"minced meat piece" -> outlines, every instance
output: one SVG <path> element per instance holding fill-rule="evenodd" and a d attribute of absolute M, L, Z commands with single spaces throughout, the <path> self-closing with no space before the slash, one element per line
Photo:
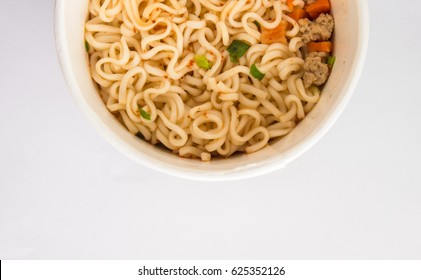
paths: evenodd
<path fill-rule="evenodd" d="M 323 63 L 326 63 L 327 61 L 328 56 L 329 58 L 329 53 L 325 52 L 310 52 L 309 54 L 308 52 L 308 57 L 320 57 Z"/>
<path fill-rule="evenodd" d="M 328 64 L 323 63 L 322 58 L 319 56 L 310 56 L 306 58 L 304 65 L 304 72 L 303 81 L 305 88 L 309 88 L 313 84 L 318 86 L 322 85 L 326 82 L 329 75 L 329 69 L 327 65 Z"/>
<path fill-rule="evenodd" d="M 317 2 L 316 0 L 304 0 L 304 2 L 308 5 L 309 5 L 313 4 Z"/>
<path fill-rule="evenodd" d="M 320 14 L 320 16 L 313 22 L 307 19 L 300 19 L 298 23 L 299 23 L 300 27 L 300 31 L 302 34 L 302 39 L 305 44 L 311 41 L 325 41 L 329 40 L 332 34 L 334 26 L 334 20 L 332 16 L 328 14 Z"/>

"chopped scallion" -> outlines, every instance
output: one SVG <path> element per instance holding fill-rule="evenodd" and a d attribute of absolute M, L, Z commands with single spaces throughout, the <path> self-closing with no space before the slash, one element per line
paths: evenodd
<path fill-rule="evenodd" d="M 336 57 L 334 56 L 329 56 L 327 60 L 328 67 L 332 68 L 335 63 L 336 59 Z"/>
<path fill-rule="evenodd" d="M 147 120 L 151 120 L 151 117 L 149 113 L 142 109 L 143 108 L 138 107 L 139 112 L 142 118 L 146 119 Z"/>
<path fill-rule="evenodd" d="M 85 40 L 85 46 L 86 52 L 89 52 L 90 51 L 90 47 L 89 43 Z"/>
<path fill-rule="evenodd" d="M 228 47 L 227 50 L 230 54 L 230 58 L 232 62 L 238 62 L 238 59 L 244 55 L 250 47 L 251 46 L 242 41 L 238 40 L 234 40 Z"/>
<path fill-rule="evenodd" d="M 212 63 L 207 59 L 205 55 L 196 55 L 194 58 L 197 65 L 201 68 L 208 70 L 212 67 Z"/>
<path fill-rule="evenodd" d="M 251 67 L 250 72 L 250 73 L 252 76 L 260 81 L 261 81 L 264 77 L 266 75 L 261 72 L 260 71 L 254 63 Z"/>

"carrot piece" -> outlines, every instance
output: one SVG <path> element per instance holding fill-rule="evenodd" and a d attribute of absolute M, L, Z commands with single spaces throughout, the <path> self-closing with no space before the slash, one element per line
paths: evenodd
<path fill-rule="evenodd" d="M 293 2 L 295 0 L 287 0 L 287 4 L 290 10 L 292 11 L 293 9 L 293 5 L 294 7 Z"/>
<path fill-rule="evenodd" d="M 329 0 L 316 0 L 316 2 L 312 4 L 305 7 L 306 12 L 310 15 L 310 17 L 314 19 L 318 17 L 321 13 L 329 13 L 331 9 L 331 6 Z"/>
<path fill-rule="evenodd" d="M 297 9 L 287 15 L 293 19 L 298 22 L 298 20 L 305 18 L 308 18 L 309 15 L 308 14 L 304 9 Z"/>
<path fill-rule="evenodd" d="M 307 43 L 307 46 L 308 52 L 322 52 L 331 53 L 333 48 L 333 46 L 332 42 L 328 41 L 323 41 L 325 42 L 311 42 Z"/>
<path fill-rule="evenodd" d="M 282 43 L 287 44 L 286 34 L 287 26 L 288 28 L 288 23 L 286 20 L 282 20 L 280 24 L 276 27 L 273 29 L 268 29 L 262 26 L 261 41 L 263 44 Z"/>

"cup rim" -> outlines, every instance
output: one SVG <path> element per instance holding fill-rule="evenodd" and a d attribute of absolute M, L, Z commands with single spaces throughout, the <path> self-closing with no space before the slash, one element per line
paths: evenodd
<path fill-rule="evenodd" d="M 301 143 L 291 152 L 287 155 L 271 162 L 250 168 L 241 168 L 219 172 L 199 172 L 193 169 L 183 168 L 167 163 L 164 161 L 145 156 L 144 153 L 141 158 L 138 153 L 134 153 L 134 148 L 129 145 L 114 132 L 107 125 L 94 111 L 86 101 L 77 85 L 78 84 L 71 70 L 70 63 L 70 57 L 66 42 L 65 30 L 64 7 L 67 0 L 55 0 L 55 7 L 54 32 L 57 55 L 59 59 L 59 63 L 67 85 L 75 101 L 92 125 L 101 135 L 105 139 L 115 148 L 129 158 L 142 166 L 180 178 L 201 181 L 231 181 L 250 178 L 270 173 L 283 168 L 298 157 L 304 153 L 320 140 L 334 124 L 349 102 L 353 94 L 361 76 L 368 49 L 369 31 L 369 14 L 368 3 L 364 0 L 357 0 L 357 4 L 359 20 L 359 34 L 357 48 L 354 61 L 350 71 L 350 77 L 342 88 L 343 95 L 341 99 L 326 117 L 325 121 L 316 132 Z"/>

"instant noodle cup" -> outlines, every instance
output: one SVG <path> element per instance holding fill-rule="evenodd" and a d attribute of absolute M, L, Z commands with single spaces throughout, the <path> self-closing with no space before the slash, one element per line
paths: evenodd
<path fill-rule="evenodd" d="M 84 42 L 85 24 L 88 13 L 88 6 L 89 0 L 56 0 L 55 29 L 57 50 L 64 75 L 68 85 L 77 103 L 94 127 L 111 145 L 131 159 L 144 166 L 176 176 L 185 178 L 208 181 L 216 181 L 233 180 L 247 178 L 279 170 L 302 154 L 318 141 L 328 130 L 341 114 L 351 97 L 360 76 L 365 59 L 368 42 L 368 9 L 366 1 L 362 0 L 349 1 L 343 0 L 330 0 L 331 6 L 331 12 L 335 20 L 335 30 L 333 39 L 335 63 L 329 78 L 322 90 L 320 99 L 316 105 L 296 127 L 287 135 L 282 138 L 271 141 L 269 145 L 254 153 L 234 154 L 228 158 L 213 158 L 208 162 L 192 159 L 182 158 L 167 150 L 143 141 L 128 131 L 107 108 L 102 99 L 91 76 L 89 67 L 87 50 L 90 46 Z M 198 56 L 195 60 L 209 68 L 206 58 Z M 261 74 L 255 69 L 256 74 Z M 202 159 L 207 160 L 206 155 Z"/>

